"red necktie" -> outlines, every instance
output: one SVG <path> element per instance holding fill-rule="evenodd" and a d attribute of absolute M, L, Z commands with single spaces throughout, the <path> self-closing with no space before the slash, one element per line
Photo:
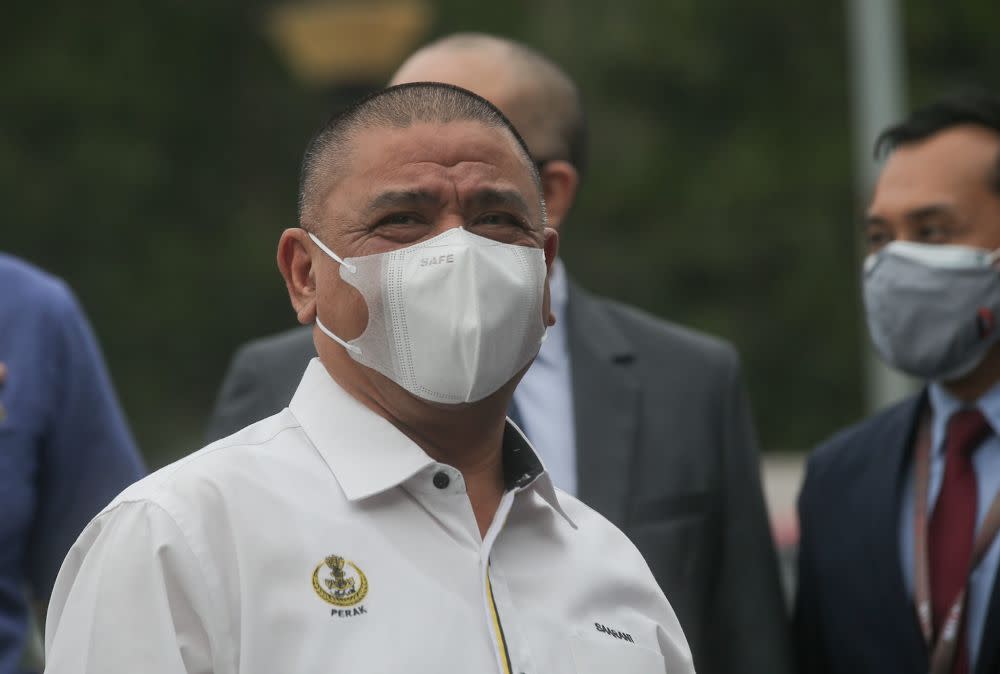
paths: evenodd
<path fill-rule="evenodd" d="M 941 487 L 928 529 L 928 555 L 934 632 L 939 633 L 953 603 L 967 583 L 976 527 L 977 481 L 972 462 L 972 452 L 993 432 L 984 416 L 976 409 L 958 411 L 949 419 L 945 440 L 945 467 Z M 958 635 L 956 659 L 952 669 L 953 674 L 967 674 L 969 666 L 964 621 Z"/>

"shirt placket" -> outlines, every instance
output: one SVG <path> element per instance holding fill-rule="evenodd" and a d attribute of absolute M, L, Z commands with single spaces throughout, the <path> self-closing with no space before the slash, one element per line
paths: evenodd
<path fill-rule="evenodd" d="M 497 604 L 491 576 L 490 555 L 494 544 L 500 532 L 512 506 L 514 493 L 506 492 L 503 497 L 489 529 L 484 537 L 481 548 L 481 576 L 483 580 L 483 595 L 487 624 L 489 630 L 492 637 L 493 646 L 498 665 L 498 671 L 502 674 L 516 674 L 510 655 L 510 650 L 503 624 L 503 618 Z"/>
<path fill-rule="evenodd" d="M 484 610 L 485 623 L 493 650 L 498 672 L 502 674 L 525 674 L 524 663 L 514 655 L 520 651 L 516 646 L 513 650 L 509 641 L 514 619 L 513 610 L 505 583 L 496 571 L 491 568 L 491 554 L 498 537 L 504 526 L 518 492 L 523 490 L 519 487 L 505 493 L 502 498 L 490 527 L 485 536 L 480 538 L 471 505 L 468 501 L 461 475 L 455 469 L 438 464 L 428 468 L 425 475 L 417 478 L 416 482 L 429 482 L 437 488 L 430 490 L 424 488 L 416 489 L 412 492 L 435 516 L 441 524 L 463 539 L 467 536 L 472 536 L 479 552 L 482 602 Z M 455 496 L 464 496 L 464 508 L 455 508 Z"/>
<path fill-rule="evenodd" d="M 523 487 L 517 487 L 505 493 L 489 530 L 483 540 L 481 573 L 484 585 L 484 604 L 488 623 L 493 639 L 498 665 L 498 671 L 502 674 L 526 674 L 533 671 L 529 653 L 525 649 L 525 644 L 515 610 L 502 569 L 493 563 L 493 552 L 518 493 L 523 491 Z"/>

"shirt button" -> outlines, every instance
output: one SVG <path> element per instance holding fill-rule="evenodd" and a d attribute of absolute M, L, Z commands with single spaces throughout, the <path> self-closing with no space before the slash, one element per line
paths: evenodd
<path fill-rule="evenodd" d="M 439 489 L 445 489 L 449 486 L 450 482 L 450 478 L 448 474 L 443 471 L 438 471 L 433 477 L 433 485 Z"/>

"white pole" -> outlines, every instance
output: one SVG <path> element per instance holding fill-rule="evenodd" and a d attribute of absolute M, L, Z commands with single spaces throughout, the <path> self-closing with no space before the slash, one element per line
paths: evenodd
<path fill-rule="evenodd" d="M 859 203 L 865 205 L 878 176 L 879 166 L 872 154 L 873 143 L 881 130 L 902 118 L 905 113 L 905 82 L 899 5 L 897 0 L 847 0 L 848 28 L 848 50 L 850 64 L 856 191 Z M 870 347 L 865 333 L 866 405 L 869 411 L 874 411 L 911 393 L 916 387 L 911 379 L 892 370 L 881 362 Z"/>

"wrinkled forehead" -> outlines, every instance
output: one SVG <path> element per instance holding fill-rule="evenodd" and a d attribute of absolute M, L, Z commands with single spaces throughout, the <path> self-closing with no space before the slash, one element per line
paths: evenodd
<path fill-rule="evenodd" d="M 489 126 L 478 121 L 460 120 L 447 122 L 419 122 L 405 127 L 389 126 L 369 126 L 356 130 L 349 138 L 342 174 L 344 181 L 370 183 L 404 176 L 417 179 L 423 176 L 445 175 L 458 179 L 462 178 L 488 180 L 504 183 L 521 191 L 526 201 L 535 202 L 541 207 L 542 196 L 536 170 L 523 149 L 508 129 L 501 126 Z"/>

